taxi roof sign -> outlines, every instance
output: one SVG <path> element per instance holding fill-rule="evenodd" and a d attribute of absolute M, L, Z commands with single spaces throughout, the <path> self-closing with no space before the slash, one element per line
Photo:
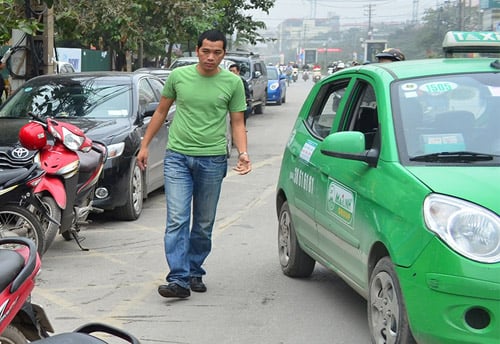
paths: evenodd
<path fill-rule="evenodd" d="M 500 53 L 500 32 L 488 31 L 475 31 L 471 32 L 467 31 L 450 31 L 445 34 L 442 46 L 446 56 L 448 57 L 455 53 Z"/>

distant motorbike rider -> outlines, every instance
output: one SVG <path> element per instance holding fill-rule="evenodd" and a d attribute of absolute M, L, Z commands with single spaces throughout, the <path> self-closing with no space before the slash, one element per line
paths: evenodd
<path fill-rule="evenodd" d="M 399 61 L 403 61 L 405 60 L 405 56 L 399 49 L 395 48 L 388 48 L 377 54 L 376 55 L 377 58 L 379 63 L 395 62 Z"/>

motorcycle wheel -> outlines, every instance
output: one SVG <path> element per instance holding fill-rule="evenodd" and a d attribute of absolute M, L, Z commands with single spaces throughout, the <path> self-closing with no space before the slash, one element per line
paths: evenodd
<path fill-rule="evenodd" d="M 11 325 L 8 325 L 5 329 L 0 335 L 0 343 L 5 344 L 24 344 L 28 343 L 28 341 L 21 331 L 15 327 Z"/>
<path fill-rule="evenodd" d="M 30 206 L 30 210 L 35 214 L 41 223 L 44 229 L 45 243 L 44 253 L 49 249 L 58 233 L 59 229 L 58 225 L 50 221 L 39 211 L 32 206 Z M 54 199 L 49 196 L 45 196 L 40 200 L 45 207 L 48 215 L 52 218 L 60 223 L 61 221 L 61 210 Z"/>
<path fill-rule="evenodd" d="M 45 251 L 45 242 L 44 229 L 36 216 L 26 208 L 16 205 L 7 204 L 0 207 L 0 237 L 24 237 L 33 240 L 41 257 Z"/>

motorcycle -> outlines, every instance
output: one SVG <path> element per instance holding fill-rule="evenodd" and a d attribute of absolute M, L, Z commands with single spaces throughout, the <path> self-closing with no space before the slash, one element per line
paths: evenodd
<path fill-rule="evenodd" d="M 50 335 L 54 330 L 43 308 L 30 302 L 30 297 L 35 285 L 35 278 L 41 269 L 41 261 L 34 242 L 30 239 L 18 237 L 0 239 L 0 343 L 19 344 L 36 343 L 40 344 L 73 343 L 107 343 L 91 334 L 95 332 L 102 332 L 122 339 L 131 344 L 141 344 L 137 338 L 123 330 L 102 323 L 91 323 L 84 325 L 72 332 Z"/>
<path fill-rule="evenodd" d="M 0 343 L 23 344 L 35 340 L 44 338 L 48 336 L 48 332 L 54 331 L 43 309 L 39 306 L 31 303 L 29 300 L 31 293 L 35 285 L 35 279 L 41 267 L 41 261 L 35 244 L 32 240 L 21 237 L 0 238 Z"/>
<path fill-rule="evenodd" d="M 298 68 L 295 68 L 294 66 L 292 73 L 292 78 L 293 82 L 296 82 L 298 79 Z"/>
<path fill-rule="evenodd" d="M 24 167 L 1 170 L 0 177 L 0 237 L 26 237 L 34 241 L 40 255 L 44 254 L 46 247 L 46 240 L 43 226 L 35 212 L 51 223 L 58 225 L 57 221 L 51 217 L 41 200 L 33 191 L 41 181 L 45 172 L 39 168 L 36 164 L 32 164 L 28 169 Z"/>
<path fill-rule="evenodd" d="M 307 81 L 309 78 L 309 73 L 306 69 L 305 71 L 303 71 L 302 79 L 305 81 Z"/>
<path fill-rule="evenodd" d="M 95 188 L 107 157 L 107 150 L 104 144 L 92 140 L 85 135 L 83 131 L 74 125 L 47 117 L 43 118 L 30 113 L 32 120 L 21 128 L 19 132 L 19 140 L 22 146 L 29 150 L 33 150 L 37 152 L 34 157 L 34 161 L 46 172 L 41 181 L 33 190 L 37 194 L 53 196 L 54 202 L 46 205 L 52 208 L 50 214 L 61 215 L 56 220 L 60 220 L 59 233 L 67 240 L 74 238 L 81 249 L 85 250 L 78 235 L 81 224 L 87 223 L 88 215 L 92 212 L 102 212 L 102 210 L 92 206 Z M 48 246 L 52 242 L 57 232 L 52 230 L 47 236 Z M 50 136 L 51 140 L 46 139 Z"/>
<path fill-rule="evenodd" d="M 316 68 L 314 69 L 313 70 L 313 76 L 312 78 L 314 83 L 315 83 L 321 80 L 321 69 L 317 68 Z"/>

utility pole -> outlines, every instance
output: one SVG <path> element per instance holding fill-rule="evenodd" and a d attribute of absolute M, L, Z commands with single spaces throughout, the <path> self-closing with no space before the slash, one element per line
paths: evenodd
<path fill-rule="evenodd" d="M 413 0 L 413 4 L 412 19 L 412 23 L 415 24 L 418 22 L 418 14 L 419 0 Z"/>
<path fill-rule="evenodd" d="M 373 37 L 372 18 L 373 12 L 372 6 L 373 7 L 375 6 L 370 3 L 368 6 L 368 23 L 367 36 L 368 40 L 371 40 Z"/>

